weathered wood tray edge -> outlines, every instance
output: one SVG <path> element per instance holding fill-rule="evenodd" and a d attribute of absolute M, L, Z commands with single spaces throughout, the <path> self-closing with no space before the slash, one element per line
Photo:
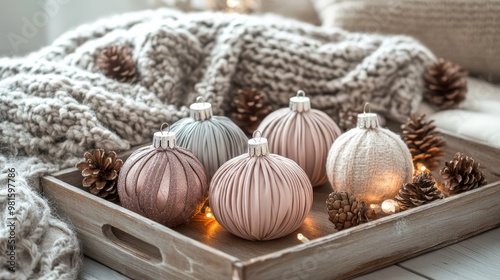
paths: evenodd
<path fill-rule="evenodd" d="M 372 271 L 451 244 L 500 225 L 500 208 L 497 203 L 500 198 L 500 180 L 478 189 L 371 222 L 357 227 L 315 239 L 308 243 L 294 246 L 270 254 L 244 261 L 146 219 L 117 205 L 97 198 L 55 177 L 63 177 L 68 170 L 64 170 L 41 179 L 46 197 L 53 201 L 62 216 L 67 216 L 76 227 L 85 249 L 85 254 L 131 277 L 141 278 L 148 277 L 152 278 L 165 277 L 205 279 L 273 279 L 278 278 L 311 279 L 349 278 Z M 458 137 L 447 132 L 441 132 L 447 136 L 448 144 L 453 151 L 462 151 L 477 158 L 484 164 L 494 164 L 497 160 L 500 150 Z M 135 236 L 136 244 L 123 243 L 119 237 L 124 234 L 128 237 Z M 107 210 L 106 216 L 113 217 L 111 221 L 102 221 L 99 211 Z M 160 250 L 148 247 L 147 243 L 141 242 L 141 238 L 147 239 L 150 244 L 155 244 Z M 77 205 L 72 200 L 85 202 Z M 481 210 L 481 219 L 476 218 Z M 89 219 L 96 216 L 96 220 Z"/>

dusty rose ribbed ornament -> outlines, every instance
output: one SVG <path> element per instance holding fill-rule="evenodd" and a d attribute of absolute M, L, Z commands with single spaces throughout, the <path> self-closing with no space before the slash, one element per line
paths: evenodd
<path fill-rule="evenodd" d="M 171 132 L 159 131 L 154 134 L 152 145 L 135 151 L 124 163 L 118 178 L 118 192 L 122 206 L 141 215 L 151 219 L 168 227 L 174 227 L 184 223 L 198 212 L 207 198 L 208 186 L 207 178 L 204 168 L 194 154 L 183 148 L 176 146 L 175 141 L 175 133 Z"/>
<path fill-rule="evenodd" d="M 328 180 L 325 163 L 328 151 L 335 139 L 342 133 L 338 126 L 328 115 L 321 111 L 316 109 L 311 109 L 310 98 L 305 95 L 304 91 L 299 90 L 296 96 L 290 98 L 289 108 L 283 108 L 273 112 L 264 119 L 258 128 L 268 138 L 270 151 L 294 160 L 307 174 L 313 186 L 318 186 L 324 184 Z"/>
<path fill-rule="evenodd" d="M 267 139 L 258 137 L 248 140 L 248 154 L 243 154 L 223 164 L 213 177 L 209 194 L 210 207 L 217 221 L 228 231 L 242 238 L 250 240 L 270 240 L 288 235 L 300 227 L 311 208 L 313 200 L 312 186 L 305 172 L 294 161 L 279 155 L 269 153 Z"/>
<path fill-rule="evenodd" d="M 328 177 L 333 189 L 352 192 L 360 201 L 364 201 L 368 204 L 380 204 L 386 199 L 392 199 L 397 194 L 400 187 L 404 184 L 412 181 L 413 168 L 411 155 L 406 145 L 398 135 L 387 129 L 379 127 L 377 113 L 363 113 L 358 115 L 357 127 L 346 132 L 336 139 L 329 152 L 326 167 Z"/>
<path fill-rule="evenodd" d="M 244 132 L 232 121 L 228 118 L 224 116 L 213 116 L 212 107 L 210 103 L 204 101 L 203 97 L 198 97 L 196 102 L 190 106 L 190 117 L 184 118 L 174 123 L 171 128 L 176 134 L 178 145 L 193 152 L 205 168 L 209 182 L 214 174 L 221 165 L 232 158 L 245 153 L 248 139 Z"/>

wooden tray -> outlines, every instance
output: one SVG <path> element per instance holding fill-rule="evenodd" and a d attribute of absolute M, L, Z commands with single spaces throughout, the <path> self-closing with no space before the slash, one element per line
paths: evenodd
<path fill-rule="evenodd" d="M 72 168 L 42 178 L 43 193 L 56 207 L 59 214 L 72 222 L 83 245 L 84 254 L 131 277 L 140 279 L 312 279 L 351 278 L 457 242 L 500 225 L 500 174 L 496 169 L 499 164 L 500 150 L 451 135 L 443 132 L 447 142 L 447 154 L 444 159 L 450 160 L 455 152 L 460 151 L 473 157 L 480 162 L 489 184 L 478 189 L 380 219 L 349 229 L 337 232 L 328 220 L 325 204 L 330 188 L 326 185 L 314 189 L 314 205 L 302 227 L 291 235 L 274 241 L 254 242 L 243 240 L 228 233 L 215 221 L 200 214 L 186 225 L 174 229 L 170 229 L 117 205 L 95 197 L 82 188 L 80 171 Z M 304 244 L 297 240 L 297 233 L 301 233 L 312 241 Z M 125 159 L 131 152 L 127 152 L 120 158 Z"/>

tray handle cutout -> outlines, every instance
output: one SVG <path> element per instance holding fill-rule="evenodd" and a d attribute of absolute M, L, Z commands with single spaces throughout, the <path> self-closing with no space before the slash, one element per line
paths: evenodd
<path fill-rule="evenodd" d="M 108 224 L 102 225 L 102 231 L 105 237 L 117 245 L 129 252 L 139 257 L 154 263 L 161 263 L 163 259 L 159 248 L 136 237 L 122 230 Z"/>

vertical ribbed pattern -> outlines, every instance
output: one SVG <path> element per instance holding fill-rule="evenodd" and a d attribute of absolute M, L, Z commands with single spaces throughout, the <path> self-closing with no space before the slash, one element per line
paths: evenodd
<path fill-rule="evenodd" d="M 326 168 L 325 164 L 329 148 L 341 132 L 336 123 L 326 114 L 318 110 L 312 109 L 308 111 L 300 112 L 292 111 L 288 108 L 282 108 L 268 115 L 258 127 L 264 137 L 268 139 L 270 152 L 278 154 L 294 160 L 307 174 L 313 186 L 319 186 L 327 181 Z"/>
<path fill-rule="evenodd" d="M 209 195 L 211 208 L 217 220 L 225 229 L 242 238 L 253 240 L 271 240 L 287 235 L 299 228 L 311 208 L 313 200 L 312 188 L 307 176 L 304 172 L 294 161 L 275 154 L 250 157 L 247 153 L 225 163 L 216 173 L 213 178 Z"/>
<path fill-rule="evenodd" d="M 228 118 L 223 116 L 214 116 L 209 119 L 202 121 L 196 121 L 192 118 L 185 118 L 178 121 L 171 126 L 171 130 L 175 132 L 178 145 L 192 151 L 194 155 L 198 158 L 205 168 L 209 182 L 219 167 L 224 163 L 232 158 L 240 155 L 246 152 L 248 139 L 242 130 Z"/>
<path fill-rule="evenodd" d="M 368 129 L 353 128 L 340 136 L 334 143 L 331 148 L 328 155 L 326 168 L 329 180 L 334 190 L 345 190 L 354 193 L 359 200 L 363 200 L 369 203 L 380 203 L 386 199 L 393 198 L 404 183 L 411 182 L 412 177 L 413 167 L 410 153 L 405 144 L 398 135 L 384 128 Z"/>
<path fill-rule="evenodd" d="M 174 227 L 184 223 L 191 217 L 198 212 L 207 196 L 208 186 L 206 175 L 203 167 L 196 157 L 189 151 L 179 147 L 163 149 L 156 149 L 151 146 L 140 149 L 133 153 L 125 162 L 120 173 L 118 181 L 118 192 L 122 206 L 137 213 L 169 227 Z"/>

